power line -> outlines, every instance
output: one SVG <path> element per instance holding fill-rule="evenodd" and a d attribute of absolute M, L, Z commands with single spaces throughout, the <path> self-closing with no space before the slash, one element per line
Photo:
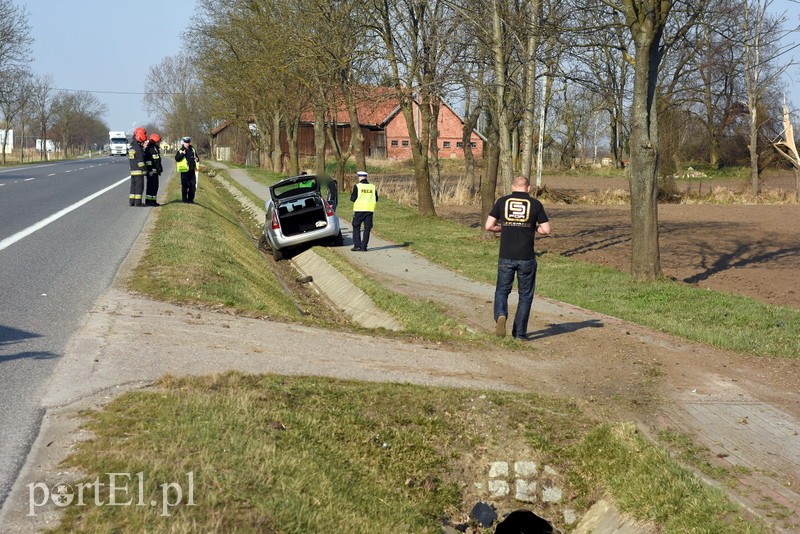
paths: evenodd
<path fill-rule="evenodd" d="M 145 93 L 139 92 L 115 91 L 105 91 L 93 90 L 77 89 L 59 88 L 55 88 L 56 91 L 73 92 L 83 92 L 97 94 L 106 94 L 129 95 L 145 95 Z"/>
<path fill-rule="evenodd" d="M 118 91 L 109 91 L 93 90 L 79 89 L 59 88 L 55 88 L 56 91 L 73 92 L 82 92 L 96 94 L 130 95 L 144 96 L 149 93 L 140 92 Z M 192 92 L 188 93 L 170 92 L 154 92 L 148 94 L 171 95 L 199 95 L 203 93 Z"/>

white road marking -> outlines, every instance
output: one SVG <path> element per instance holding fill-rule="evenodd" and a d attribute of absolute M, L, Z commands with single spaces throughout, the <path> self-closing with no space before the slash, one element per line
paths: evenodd
<path fill-rule="evenodd" d="M 7 238 L 0 241 L 0 251 L 41 229 L 60 218 L 103 194 L 108 191 L 130 180 L 130 176 L 127 177 L 65 208 L 46 218 L 23 230 Z"/>
<path fill-rule="evenodd" d="M 29 178 L 23 180 L 25 181 L 30 181 L 36 179 L 33 177 Z"/>
<path fill-rule="evenodd" d="M 49 176 L 47 177 L 54 176 L 55 176 L 56 173 L 52 173 L 47 175 Z"/>

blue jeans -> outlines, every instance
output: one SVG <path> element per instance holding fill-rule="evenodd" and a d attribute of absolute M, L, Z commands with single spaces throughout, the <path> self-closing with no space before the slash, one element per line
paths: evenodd
<path fill-rule="evenodd" d="M 535 286 L 537 263 L 535 259 L 527 260 L 513 260 L 500 258 L 498 262 L 497 284 L 494 299 L 494 317 L 495 323 L 500 315 L 508 317 L 508 298 L 511 292 L 514 278 L 516 272 L 519 299 L 512 329 L 512 336 L 516 338 L 526 338 L 528 322 L 530 314 Z"/>

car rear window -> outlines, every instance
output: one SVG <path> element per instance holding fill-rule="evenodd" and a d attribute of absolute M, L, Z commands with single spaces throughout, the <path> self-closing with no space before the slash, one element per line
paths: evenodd
<path fill-rule="evenodd" d="M 287 197 L 316 191 L 317 187 L 316 180 L 312 179 L 304 181 L 275 186 L 273 188 L 273 192 L 276 198 L 285 198 Z"/>

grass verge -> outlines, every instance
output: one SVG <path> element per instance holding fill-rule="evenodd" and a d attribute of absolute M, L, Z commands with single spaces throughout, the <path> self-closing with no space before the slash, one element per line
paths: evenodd
<path fill-rule="evenodd" d="M 667 333 L 720 348 L 759 355 L 798 358 L 800 354 L 800 310 L 765 304 L 743 296 L 698 288 L 668 280 L 649 282 L 635 282 L 624 272 L 551 254 L 542 254 L 539 258 L 536 292 L 540 295 L 633 322 Z M 397 243 L 406 243 L 409 248 L 434 262 L 479 281 L 495 284 L 499 239 L 483 240 L 478 230 L 437 218 L 423 218 L 415 210 L 382 197 L 375 218 L 375 233 Z M 351 203 L 341 202 L 338 212 L 342 218 L 352 217 Z M 546 240 L 539 239 L 539 248 L 546 247 Z"/>
<path fill-rule="evenodd" d="M 302 317 L 293 300 L 284 290 L 280 282 L 265 263 L 263 257 L 241 225 L 237 214 L 242 211 L 240 204 L 214 180 L 204 176 L 194 204 L 183 204 L 180 199 L 180 182 L 176 178 L 170 181 L 167 188 L 167 202 L 159 208 L 159 214 L 144 255 L 129 281 L 129 287 L 136 291 L 162 299 L 229 307 L 267 317 L 283 320 L 295 320 Z"/>
<path fill-rule="evenodd" d="M 532 394 L 355 382 L 305 377 L 257 376 L 229 373 L 212 377 L 162 378 L 157 390 L 125 394 L 112 401 L 105 409 L 87 414 L 93 439 L 81 443 L 66 464 L 84 472 L 86 484 L 110 473 L 143 473 L 142 496 L 134 481 L 125 500 L 162 503 L 162 484 L 174 482 L 183 484 L 183 504 L 167 509 L 160 506 L 68 506 L 61 525 L 51 532 L 395 532 L 440 532 L 443 519 L 460 522 L 479 497 L 474 482 L 486 483 L 488 462 L 529 460 L 555 469 L 556 474 L 535 474 L 565 491 L 560 503 L 536 502 L 535 511 L 564 529 L 563 512 L 568 507 L 582 513 L 597 497 L 612 494 L 620 506 L 642 519 L 661 523 L 664 533 L 709 532 L 743 533 L 760 532 L 760 527 L 736 517 L 737 510 L 720 491 L 709 488 L 670 461 L 665 453 L 639 437 L 631 425 L 598 425 L 586 419 L 573 404 Z M 98 487 L 87 486 L 84 501 L 109 503 L 108 484 Z M 188 473 L 192 473 L 194 506 L 186 506 Z M 517 502 L 498 503 L 500 513 L 521 507 Z"/>

